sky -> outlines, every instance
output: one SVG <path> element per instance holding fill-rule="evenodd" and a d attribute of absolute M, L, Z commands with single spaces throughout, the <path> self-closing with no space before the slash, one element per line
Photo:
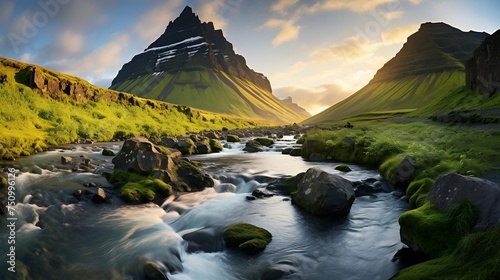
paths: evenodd
<path fill-rule="evenodd" d="M 409 35 L 417 31 L 422 22 L 444 22 L 464 31 L 471 30 L 492 33 L 500 28 L 500 1 L 496 0 L 259 0 L 57 0 L 0 0 L 0 56 L 35 64 L 83 78 L 96 85 L 108 87 L 122 66 L 143 50 L 164 32 L 169 22 L 175 19 L 188 4 L 204 23 L 212 21 L 217 29 L 222 29 L 227 40 L 232 43 L 236 52 L 244 56 L 249 67 L 265 75 L 270 79 L 274 94 L 279 97 L 291 96 L 293 100 L 314 115 L 354 93 L 368 83 L 377 71 L 400 50 Z"/>

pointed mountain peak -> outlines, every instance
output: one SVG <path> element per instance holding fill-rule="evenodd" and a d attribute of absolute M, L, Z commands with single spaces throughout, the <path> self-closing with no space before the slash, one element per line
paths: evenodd
<path fill-rule="evenodd" d="M 192 9 L 191 7 L 187 5 L 183 10 L 180 15 L 179 17 L 183 17 L 188 16 L 192 14 L 194 14 Z"/>

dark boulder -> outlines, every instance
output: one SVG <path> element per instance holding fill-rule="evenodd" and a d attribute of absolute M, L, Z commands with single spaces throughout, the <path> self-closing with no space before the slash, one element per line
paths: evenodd
<path fill-rule="evenodd" d="M 264 151 L 264 149 L 262 145 L 258 142 L 254 140 L 250 140 L 246 142 L 245 147 L 243 150 L 250 153 L 260 152 Z"/>
<path fill-rule="evenodd" d="M 69 164 L 73 162 L 73 158 L 71 157 L 70 157 L 65 156 L 61 157 L 61 163 L 64 164 Z"/>
<path fill-rule="evenodd" d="M 475 227 L 479 229 L 486 229 L 500 223 L 500 186 L 496 183 L 483 179 L 465 176 L 454 173 L 450 173 L 439 177 L 434 184 L 428 194 L 427 199 L 433 202 L 440 211 L 447 211 L 451 206 L 464 200 L 467 200 L 475 206 L 479 212 L 479 220 Z"/>
<path fill-rule="evenodd" d="M 297 183 L 297 193 L 292 198 L 293 203 L 312 214 L 320 216 L 342 216 L 348 214 L 355 198 L 355 194 L 351 182 L 335 174 L 331 174 L 317 168 L 309 168 L 305 174 Z"/>
<path fill-rule="evenodd" d="M 175 137 L 163 137 L 162 140 L 163 145 L 166 147 L 171 148 L 175 148 L 178 141 Z"/>
<path fill-rule="evenodd" d="M 485 39 L 481 46 L 475 50 L 472 58 L 466 62 L 466 84 L 468 88 L 487 97 L 489 97 L 500 92 L 500 30 L 497 31 Z"/>
<path fill-rule="evenodd" d="M 238 248 L 242 252 L 249 255 L 254 255 L 262 252 L 271 241 L 272 239 L 272 234 L 268 231 L 264 229 L 251 224 L 244 223 L 240 224 L 236 224 L 232 226 L 225 230 L 223 236 L 226 246 L 230 248 Z"/>
<path fill-rule="evenodd" d="M 224 241 L 222 236 L 224 231 L 224 228 L 210 227 L 197 230 L 183 235 L 182 238 L 188 242 L 188 253 L 199 252 L 207 252 L 209 253 L 223 251 L 224 249 Z"/>
<path fill-rule="evenodd" d="M 266 138 L 255 138 L 257 139 L 253 139 L 262 145 L 263 146 L 269 147 L 270 146 L 274 144 L 274 141 L 272 139 Z"/>
<path fill-rule="evenodd" d="M 165 274 L 160 267 L 160 266 L 155 263 L 151 262 L 147 262 L 144 266 L 143 271 L 145 280 L 168 280 L 167 276 Z"/>
<path fill-rule="evenodd" d="M 104 189 L 100 188 L 99 187 L 94 195 L 93 195 L 91 200 L 95 203 L 102 203 L 106 201 L 106 195 Z"/>
<path fill-rule="evenodd" d="M 123 146 L 117 156 L 112 161 L 115 165 L 115 169 L 119 169 L 130 172 L 135 172 L 144 175 L 150 175 L 155 170 L 171 170 L 173 167 L 173 163 L 171 158 L 161 153 L 155 148 L 154 144 L 147 139 L 142 137 L 136 137 L 128 139 L 124 142 Z"/>

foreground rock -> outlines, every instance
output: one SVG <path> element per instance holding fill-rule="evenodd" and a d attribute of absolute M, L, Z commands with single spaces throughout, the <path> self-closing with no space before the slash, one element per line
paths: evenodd
<path fill-rule="evenodd" d="M 500 223 L 500 186 L 493 182 L 479 178 L 469 177 L 453 173 L 444 175 L 438 178 L 428 194 L 427 199 L 433 202 L 436 207 L 441 211 L 445 212 L 453 205 L 466 199 L 476 207 L 479 212 L 479 219 L 475 227 L 477 229 L 486 229 Z"/>
<path fill-rule="evenodd" d="M 405 156 L 402 160 L 393 174 L 387 174 L 387 180 L 390 184 L 396 188 L 404 189 L 408 187 L 413 178 L 416 171 L 416 165 L 414 159 L 409 156 Z"/>
<path fill-rule="evenodd" d="M 245 147 L 243 150 L 250 153 L 260 152 L 264 151 L 264 149 L 263 147 L 258 141 L 254 140 L 250 140 L 246 142 Z"/>
<path fill-rule="evenodd" d="M 146 138 L 142 137 L 134 137 L 125 141 L 120 151 L 117 156 L 113 158 L 112 163 L 115 164 L 115 169 L 119 169 L 144 175 L 149 175 L 155 170 L 161 169 L 162 170 L 171 170 L 173 166 L 172 159 L 166 155 L 159 152 L 155 147 L 155 145 Z"/>
<path fill-rule="evenodd" d="M 271 241 L 272 239 L 272 234 L 266 230 L 262 228 L 253 225 L 251 224 L 243 223 L 234 225 L 225 230 L 223 236 L 226 246 L 230 248 L 238 248 L 242 252 L 249 255 L 254 255 L 262 252 Z"/>
<path fill-rule="evenodd" d="M 351 182 L 337 175 L 328 173 L 318 168 L 310 168 L 297 182 L 297 193 L 292 196 L 292 201 L 300 207 L 312 214 L 320 216 L 342 216 L 348 214 L 355 198 L 355 194 Z"/>

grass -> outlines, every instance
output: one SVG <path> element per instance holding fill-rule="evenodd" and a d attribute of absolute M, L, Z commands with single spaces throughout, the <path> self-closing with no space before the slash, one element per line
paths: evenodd
<path fill-rule="evenodd" d="M 176 104 L 181 104 L 209 111 L 245 118 L 251 118 L 263 120 L 270 120 L 280 123 L 289 123 L 300 122 L 307 117 L 293 110 L 280 101 L 271 93 L 246 80 L 230 76 L 222 72 L 204 68 L 199 70 L 186 70 L 154 76 L 145 76 L 126 81 L 113 85 L 113 89 L 124 91 L 140 96 L 153 98 Z M 160 79 L 153 88 L 147 89 L 144 81 L 151 85 L 153 79 Z"/>
<path fill-rule="evenodd" d="M 0 99 L 9 106 L 0 107 L 0 158 L 12 160 L 20 156 L 25 156 L 45 150 L 50 146 L 72 143 L 83 138 L 90 138 L 95 141 L 109 141 L 116 138 L 120 139 L 133 136 L 143 136 L 155 139 L 163 135 L 178 136 L 191 132 L 195 133 L 204 130 L 219 130 L 225 127 L 230 129 L 273 124 L 268 122 L 236 118 L 158 101 L 144 99 L 96 87 L 82 80 L 39 67 L 47 79 L 53 79 L 64 80 L 87 87 L 97 93 L 97 99 L 81 102 L 62 92 L 51 98 L 28 86 L 29 82 L 26 78 L 26 74 L 33 66 L 6 59 L 0 58 L 0 73 L 7 75 L 7 82 L 0 84 Z M 117 100 L 119 95 L 125 96 L 121 101 Z M 132 105 L 129 100 L 133 101 Z"/>

